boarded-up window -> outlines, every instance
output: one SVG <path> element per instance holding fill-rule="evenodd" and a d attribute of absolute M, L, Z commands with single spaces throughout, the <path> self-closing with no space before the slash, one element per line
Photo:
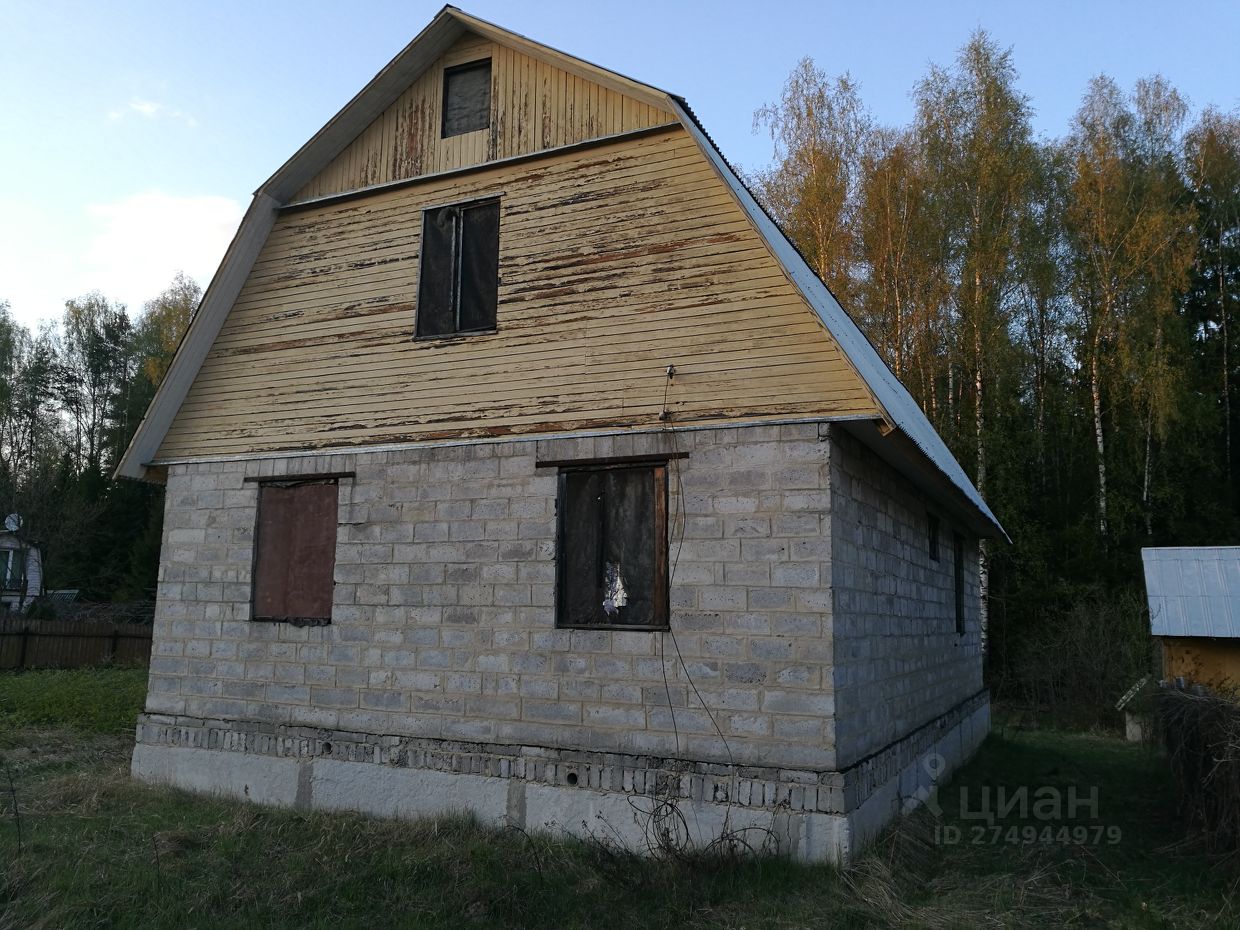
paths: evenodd
<path fill-rule="evenodd" d="M 558 514 L 559 530 L 557 569 L 558 626 L 567 627 L 667 628 L 668 605 L 666 464 L 593 467 L 561 471 Z"/>
<path fill-rule="evenodd" d="M 253 592 L 253 615 L 255 619 L 318 623 L 328 623 L 331 617 L 335 552 L 337 532 L 337 481 L 331 480 L 288 482 L 264 482 L 259 489 Z"/>
<path fill-rule="evenodd" d="M 953 536 L 954 550 L 954 584 L 955 606 L 955 624 L 957 633 L 962 635 L 965 631 L 965 574 L 964 570 L 965 544 L 963 536 L 956 532 Z"/>
<path fill-rule="evenodd" d="M 443 138 L 488 128 L 490 124 L 491 84 L 491 59 L 487 59 L 444 70 L 444 85 L 442 131 Z"/>
<path fill-rule="evenodd" d="M 496 325 L 499 237 L 499 201 L 489 200 L 426 210 L 424 214 L 418 297 L 416 334 L 420 339 L 494 329 Z"/>

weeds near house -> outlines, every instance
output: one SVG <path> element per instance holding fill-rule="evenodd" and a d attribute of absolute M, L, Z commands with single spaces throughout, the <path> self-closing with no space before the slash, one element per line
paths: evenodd
<path fill-rule="evenodd" d="M 14 676 L 0 683 L 1 761 L 12 773 L 23 835 L 20 850 L 10 806 L 0 793 L 0 928 L 430 928 L 781 928 L 1041 928 L 1070 926 L 1231 928 L 1240 920 L 1233 879 L 1180 831 L 1164 762 L 1157 754 L 1107 738 L 1031 730 L 995 734 L 979 759 L 936 799 L 941 815 L 925 811 L 904 819 L 849 871 L 798 865 L 782 859 L 684 853 L 659 859 L 641 858 L 602 843 L 564 839 L 548 833 L 484 827 L 466 816 L 407 822 L 338 814 L 276 810 L 142 786 L 127 778 L 130 739 L 107 713 L 85 728 L 16 725 L 17 719 L 49 719 L 34 707 L 60 707 L 124 689 L 127 672 L 120 670 L 54 679 L 78 698 L 52 698 L 52 678 L 12 696 Z M 999 785 L 1098 788 L 1098 819 L 1123 831 L 1120 844 L 942 842 L 944 827 L 972 828 L 978 790 Z M 125 713 L 137 715 L 140 693 Z"/>
<path fill-rule="evenodd" d="M 0 736 L 7 732 L 32 728 L 56 728 L 104 734 L 128 733 L 132 731 L 146 695 L 148 670 L 144 667 L 62 670 L 37 670 L 0 673 Z"/>

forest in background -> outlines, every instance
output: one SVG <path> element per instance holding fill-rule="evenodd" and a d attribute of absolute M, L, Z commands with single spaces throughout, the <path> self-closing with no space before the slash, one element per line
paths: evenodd
<path fill-rule="evenodd" d="M 42 549 L 46 589 L 78 589 L 80 599 L 95 601 L 136 601 L 154 599 L 162 522 L 162 487 L 111 476 L 150 401 L 202 296 L 195 281 L 179 273 L 167 289 L 132 318 L 125 307 L 95 292 L 67 302 L 60 321 L 44 323 L 34 332 L 14 320 L 7 303 L 0 300 L 0 510 L 22 516 L 21 537 Z"/>
<path fill-rule="evenodd" d="M 1240 116 L 1207 106 L 1196 112 L 1166 79 L 1154 75 L 1125 90 L 1104 75 L 1091 80 L 1065 136 L 1037 138 L 1011 53 L 979 30 L 948 67 L 932 66 L 911 91 L 916 115 L 907 127 L 877 126 L 849 75 L 829 76 L 806 57 L 790 73 L 780 99 L 755 113 L 755 131 L 769 131 L 775 146 L 774 164 L 747 177 L 752 188 L 917 400 L 1005 526 L 1013 543 L 991 542 L 983 550 L 991 685 L 1002 697 L 1041 708 L 1094 710 L 1111 705 L 1138 676 L 1153 668 L 1140 555 L 1143 546 L 1237 544 L 1234 350 L 1230 341 L 1240 268 Z"/>
<path fill-rule="evenodd" d="M 1079 112 L 1061 139 L 1036 138 L 1011 54 L 978 31 L 948 67 L 932 67 L 912 90 L 916 117 L 906 127 L 877 126 L 849 76 L 829 77 L 807 57 L 789 75 L 780 100 L 755 113 L 755 130 L 771 133 L 775 161 L 746 180 L 912 393 L 992 506 L 1013 540 L 985 548 L 990 680 L 1000 697 L 1044 708 L 1107 707 L 1152 663 L 1139 554 L 1143 545 L 1234 545 L 1238 540 L 1232 317 L 1240 281 L 1240 116 L 1207 106 L 1196 113 L 1166 80 L 1155 75 L 1126 90 L 1099 76 L 1085 89 Z M 68 302 L 60 320 L 31 331 L 17 323 L 0 300 L 0 508 L 23 515 L 24 533 L 44 550 L 48 588 L 72 587 L 92 600 L 135 600 L 153 595 L 163 506 L 160 487 L 110 478 L 202 295 L 195 282 L 180 276 L 135 316 L 96 292 Z"/>

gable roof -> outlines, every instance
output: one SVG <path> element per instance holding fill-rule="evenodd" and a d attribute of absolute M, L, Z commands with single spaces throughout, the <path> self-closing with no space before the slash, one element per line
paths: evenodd
<path fill-rule="evenodd" d="M 1006 536 L 1000 524 L 914 400 L 882 360 L 876 350 L 731 167 L 682 98 L 566 54 L 446 5 L 428 26 L 256 191 L 254 200 L 209 287 L 167 373 L 117 469 L 117 476 L 142 478 L 155 455 L 269 234 L 280 208 L 325 167 L 456 41 L 467 33 L 474 33 L 675 115 L 696 142 L 791 281 L 874 396 L 883 414 L 884 426 L 876 435 L 854 426 L 861 439 L 902 470 L 916 469 L 932 491 L 946 491 L 980 534 Z M 895 442 L 878 442 L 896 431 L 912 443 L 913 454 Z"/>
<path fill-rule="evenodd" d="M 1209 637 L 1240 638 L 1240 547 L 1167 547 L 1142 549 L 1142 553 L 1152 634 L 1159 636 Z"/>

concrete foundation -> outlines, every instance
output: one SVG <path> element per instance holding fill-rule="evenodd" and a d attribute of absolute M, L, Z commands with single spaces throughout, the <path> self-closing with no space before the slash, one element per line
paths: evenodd
<path fill-rule="evenodd" d="M 989 728 L 989 702 L 980 694 L 937 721 L 846 772 L 820 772 L 692 763 L 680 760 L 522 747 L 410 740 L 406 738 L 145 715 L 140 723 L 131 772 L 140 780 L 283 807 L 351 811 L 399 819 L 468 811 L 490 826 L 510 826 L 603 840 L 635 852 L 654 852 L 663 844 L 700 849 L 717 842 L 735 842 L 754 851 L 776 852 L 799 860 L 844 863 L 901 813 L 914 809 L 979 746 Z"/>

